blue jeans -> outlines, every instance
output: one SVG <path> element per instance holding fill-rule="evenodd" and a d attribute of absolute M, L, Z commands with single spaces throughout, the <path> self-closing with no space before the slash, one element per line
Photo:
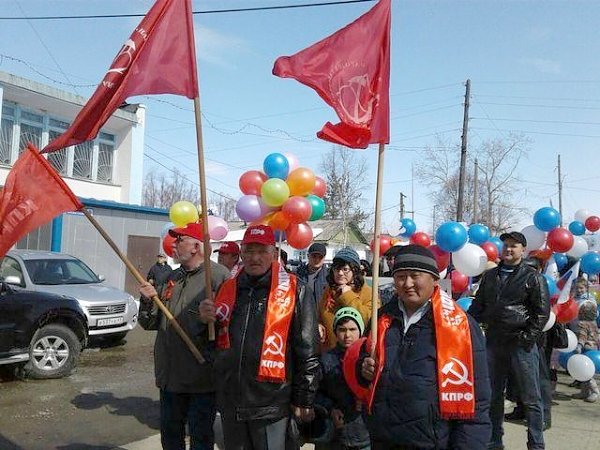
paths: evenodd
<path fill-rule="evenodd" d="M 190 439 L 190 450 L 214 450 L 214 437 L 213 426 L 216 415 L 215 393 L 177 393 L 160 390 L 160 418 L 161 440 L 163 450 L 185 450 L 185 426 L 187 422 Z"/>
<path fill-rule="evenodd" d="M 539 361 L 540 357 L 537 345 L 535 345 L 528 351 L 518 345 L 509 343 L 497 344 L 488 342 L 487 353 L 492 393 L 490 412 L 490 416 L 492 424 L 492 437 L 490 449 L 502 446 L 504 410 L 504 392 L 509 372 L 518 385 L 521 399 L 525 407 L 525 413 L 528 424 L 528 449 L 544 449 L 543 428 L 543 411 L 540 384 Z"/>

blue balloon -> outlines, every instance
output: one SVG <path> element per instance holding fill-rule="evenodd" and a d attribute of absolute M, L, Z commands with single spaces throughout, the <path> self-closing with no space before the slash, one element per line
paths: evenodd
<path fill-rule="evenodd" d="M 412 219 L 408 218 L 403 218 L 400 223 L 401 227 L 401 231 L 400 236 L 407 238 L 411 237 L 416 231 L 416 227 L 417 228 L 415 223 Z"/>
<path fill-rule="evenodd" d="M 500 238 L 496 236 L 495 236 L 488 238 L 488 241 L 493 243 L 497 247 L 498 251 L 498 255 L 501 255 L 504 245 Z"/>
<path fill-rule="evenodd" d="M 480 245 L 488 240 L 490 236 L 490 232 L 488 227 L 482 224 L 471 224 L 468 230 L 469 241 L 474 244 Z"/>
<path fill-rule="evenodd" d="M 460 297 L 456 302 L 461 308 L 463 311 L 468 312 L 473 300 L 471 297 Z"/>
<path fill-rule="evenodd" d="M 562 270 L 566 265 L 568 263 L 568 259 L 565 253 L 553 253 L 553 257 L 557 265 L 558 270 Z"/>
<path fill-rule="evenodd" d="M 559 291 L 555 280 L 550 276 L 546 274 L 543 274 L 543 276 L 546 280 L 549 292 L 549 295 L 552 296 L 559 293 Z"/>
<path fill-rule="evenodd" d="M 263 169 L 266 175 L 270 178 L 279 178 L 283 180 L 287 178 L 289 171 L 289 163 L 287 159 L 283 154 L 277 153 L 273 153 L 268 155 L 265 159 L 263 163 Z"/>
<path fill-rule="evenodd" d="M 457 222 L 450 221 L 442 224 L 436 232 L 435 236 L 436 244 L 443 250 L 447 252 L 455 252 L 461 249 L 467 242 L 468 238 L 467 231 L 464 226 Z"/>
<path fill-rule="evenodd" d="M 600 373 L 600 350 L 590 350 L 583 353 L 587 356 L 592 360 L 595 366 L 595 371 L 597 374 Z"/>
<path fill-rule="evenodd" d="M 567 363 L 570 357 L 574 355 L 576 353 L 572 352 L 564 353 L 563 352 L 559 352 L 559 357 L 558 359 L 560 366 L 566 370 L 567 368 Z"/>
<path fill-rule="evenodd" d="M 580 265 L 580 270 L 585 273 L 589 275 L 594 275 L 600 273 L 600 255 L 596 252 L 592 251 L 588 251 L 581 257 L 580 261 L 581 267 Z"/>
<path fill-rule="evenodd" d="M 584 224 L 582 222 L 578 221 L 573 221 L 569 224 L 568 228 L 571 233 L 576 236 L 579 236 L 585 234 L 586 229 Z"/>
<path fill-rule="evenodd" d="M 560 225 L 561 217 L 559 212 L 555 209 L 551 207 L 544 207 L 537 210 L 533 218 L 534 225 L 540 230 L 545 231 L 550 231 Z"/>

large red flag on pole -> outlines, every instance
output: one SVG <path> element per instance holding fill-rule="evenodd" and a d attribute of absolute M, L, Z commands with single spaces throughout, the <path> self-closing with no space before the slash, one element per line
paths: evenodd
<path fill-rule="evenodd" d="M 353 148 L 365 148 L 372 143 L 389 144 L 389 96 L 391 0 L 381 0 L 371 10 L 353 22 L 330 36 L 292 56 L 282 56 L 275 61 L 273 72 L 275 76 L 292 78 L 314 89 L 325 102 L 334 108 L 342 123 L 334 124 L 327 122 L 317 136 L 322 139 Z"/>
<path fill-rule="evenodd" d="M 15 243 L 29 232 L 46 223 L 63 212 L 80 210 L 83 206 L 66 184 L 46 160 L 33 145 L 29 144 L 26 151 L 21 154 L 9 173 L 4 187 L 0 192 L 0 257 L 4 256 Z"/>
<path fill-rule="evenodd" d="M 185 96 L 192 99 L 198 96 L 198 85 L 192 17 L 190 0 L 157 0 L 148 13 L 136 28 L 120 50 L 99 86 L 66 132 L 53 141 L 43 149 L 44 153 L 54 151 L 92 139 L 117 108 L 130 96 L 167 93 Z"/>

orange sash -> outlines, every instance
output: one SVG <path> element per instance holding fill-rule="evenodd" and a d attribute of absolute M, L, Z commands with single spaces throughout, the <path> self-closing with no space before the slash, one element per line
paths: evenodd
<path fill-rule="evenodd" d="M 289 330 L 295 306 L 297 281 L 295 276 L 287 273 L 278 262 L 273 262 L 271 269 L 271 285 L 267 305 L 267 315 L 263 335 L 263 342 L 257 380 L 279 383 L 286 382 L 286 353 Z M 235 305 L 237 293 L 237 279 L 238 275 L 234 278 L 226 280 L 220 288 L 215 301 L 217 316 L 220 326 L 217 338 L 217 348 L 226 349 L 230 347 L 229 332 L 229 326 L 233 309 Z"/>

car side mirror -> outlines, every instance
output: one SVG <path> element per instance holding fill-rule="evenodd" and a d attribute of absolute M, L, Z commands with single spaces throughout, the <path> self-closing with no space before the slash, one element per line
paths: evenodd
<path fill-rule="evenodd" d="M 6 276 L 3 281 L 8 284 L 19 285 L 19 286 L 22 285 L 22 281 L 19 277 L 14 275 L 9 275 L 11 276 Z"/>
<path fill-rule="evenodd" d="M 98 274 L 98 278 L 100 282 L 106 281 L 104 280 L 106 279 L 105 276 L 100 274 L 99 276 Z"/>

